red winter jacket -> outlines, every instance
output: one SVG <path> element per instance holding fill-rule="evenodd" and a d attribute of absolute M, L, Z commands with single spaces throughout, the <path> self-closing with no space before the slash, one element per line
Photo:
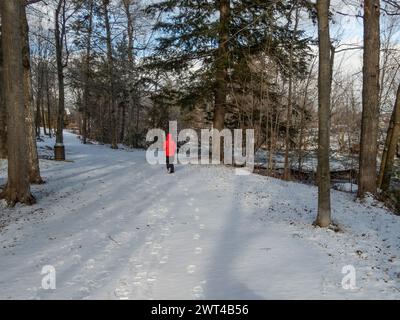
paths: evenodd
<path fill-rule="evenodd" d="M 167 137 L 167 138 L 163 145 L 163 148 L 167 157 L 175 156 L 174 155 L 176 151 L 176 144 L 173 140 L 172 138 L 172 134 L 168 134 Z"/>

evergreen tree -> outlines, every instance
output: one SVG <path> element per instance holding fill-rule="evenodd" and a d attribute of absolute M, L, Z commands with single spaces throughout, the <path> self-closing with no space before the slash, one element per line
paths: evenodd
<path fill-rule="evenodd" d="M 159 17 L 159 21 L 155 24 L 154 31 L 158 34 L 157 45 L 153 55 L 148 62 L 148 66 L 179 74 L 180 86 L 186 92 L 182 100 L 188 104 L 206 96 L 214 99 L 214 110 L 213 117 L 214 127 L 222 129 L 225 122 L 225 113 L 228 109 L 227 99 L 228 91 L 228 83 L 234 81 L 233 74 L 238 78 L 240 73 L 249 73 L 248 64 L 244 63 L 250 57 L 267 50 L 267 55 L 279 65 L 283 73 L 287 75 L 291 43 L 296 42 L 293 46 L 293 70 L 294 75 L 305 72 L 308 53 L 308 39 L 304 37 L 304 32 L 300 30 L 295 31 L 287 26 L 291 23 L 289 18 L 294 8 L 292 1 L 273 1 L 257 0 L 231 1 L 185 0 L 164 0 L 147 8 L 147 12 Z"/>

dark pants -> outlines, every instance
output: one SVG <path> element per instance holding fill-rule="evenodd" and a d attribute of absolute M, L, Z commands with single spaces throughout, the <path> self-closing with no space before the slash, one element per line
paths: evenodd
<path fill-rule="evenodd" d="M 167 155 L 167 169 L 168 171 L 171 166 L 173 172 L 174 166 L 173 161 L 174 163 L 174 157 L 168 157 Z M 170 163 L 171 161 L 171 165 Z"/>

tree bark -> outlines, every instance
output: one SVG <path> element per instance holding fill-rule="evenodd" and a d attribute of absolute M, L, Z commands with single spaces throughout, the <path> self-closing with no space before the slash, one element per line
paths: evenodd
<path fill-rule="evenodd" d="M 392 114 L 391 121 L 389 126 L 385 144 L 385 149 L 382 157 L 381 170 L 379 178 L 378 185 L 383 191 L 389 191 L 391 177 L 393 173 L 393 165 L 400 134 L 400 84 L 397 91 L 396 102 Z"/>
<path fill-rule="evenodd" d="M 133 34 L 134 30 L 133 27 L 133 21 L 132 16 L 130 10 L 130 6 L 132 2 L 132 0 L 123 0 L 123 3 L 126 16 L 127 20 L 127 24 L 128 42 L 128 60 L 131 65 L 134 63 L 133 43 Z"/>
<path fill-rule="evenodd" d="M 44 104 L 44 100 L 42 96 L 41 101 L 41 103 L 40 104 L 42 120 L 41 120 L 43 124 L 43 131 L 44 135 L 48 135 L 47 130 L 47 124 Z M 43 87 L 42 89 L 42 95 L 43 93 Z"/>
<path fill-rule="evenodd" d="M 289 181 L 290 177 L 290 166 L 289 159 L 290 137 L 290 130 L 292 123 L 292 111 L 293 89 L 293 61 L 294 47 L 295 37 L 297 32 L 299 19 L 299 9 L 296 3 L 295 6 L 296 6 L 295 13 L 295 21 L 292 39 L 291 38 L 289 57 L 289 88 L 288 97 L 287 112 L 286 123 L 285 142 L 285 146 L 284 169 L 284 179 Z"/>
<path fill-rule="evenodd" d="M 107 54 L 108 65 L 109 83 L 109 106 L 111 113 L 111 149 L 118 149 L 118 144 L 117 146 L 118 141 L 117 120 L 117 115 L 115 103 L 114 77 L 113 56 L 111 38 L 111 29 L 109 19 L 109 14 L 108 10 L 109 0 L 103 0 L 103 7 L 105 23 L 106 32 Z"/>
<path fill-rule="evenodd" d="M 318 113 L 319 119 L 318 142 L 318 167 L 317 171 L 318 177 L 318 212 L 315 224 L 321 227 L 328 227 L 331 223 L 330 183 L 330 170 L 329 163 L 330 141 L 330 111 L 331 89 L 332 74 L 331 69 L 331 48 L 329 24 L 329 14 L 330 0 L 317 0 L 318 27 L 319 47 L 319 65 L 318 88 Z"/>
<path fill-rule="evenodd" d="M 47 117 L 49 133 L 49 136 L 51 139 L 52 135 L 52 128 L 51 109 L 51 86 L 49 82 L 50 73 L 49 68 L 49 67 L 46 63 L 46 94 L 47 112 Z"/>
<path fill-rule="evenodd" d="M 12 0 L 0 1 L 2 25 L 2 40 L 4 68 L 4 95 L 7 108 L 7 124 L 8 164 L 8 179 L 6 188 L 1 195 L 6 200 L 9 205 L 14 205 L 19 202 L 27 204 L 33 204 L 35 200 L 30 191 L 29 174 L 29 162 L 27 157 L 28 149 L 26 137 L 27 135 L 25 121 L 24 72 L 23 64 L 22 47 L 21 20 L 22 10 L 25 2 L 21 0 L 16 1 Z"/>
<path fill-rule="evenodd" d="M 36 133 L 37 137 L 40 137 L 40 127 L 42 116 L 41 105 L 42 101 L 42 95 L 43 87 L 42 89 L 43 81 L 43 69 L 42 62 L 40 61 L 38 62 L 37 71 L 37 85 L 36 106 L 36 112 L 35 119 Z"/>
<path fill-rule="evenodd" d="M 6 110 L 6 106 L 4 100 L 4 93 L 3 89 L 4 85 L 3 84 L 4 80 L 3 75 L 3 59 L 2 48 L 1 29 L 0 32 L 0 159 L 6 159 L 7 157 L 7 132 L 6 123 L 7 119 Z"/>
<path fill-rule="evenodd" d="M 300 113 L 301 111 L 300 118 L 300 129 L 298 145 L 298 169 L 299 173 L 302 169 L 303 161 L 303 145 L 305 125 L 304 123 L 305 119 L 306 106 L 307 106 L 309 88 L 312 78 L 313 71 L 316 60 L 314 59 L 311 66 L 310 67 L 309 73 L 307 78 L 304 90 L 303 102 L 301 108 Z"/>
<path fill-rule="evenodd" d="M 213 124 L 214 129 L 224 130 L 225 115 L 227 98 L 227 74 L 229 54 L 228 51 L 229 31 L 230 15 L 230 0 L 219 0 L 218 3 L 220 16 L 219 21 L 219 45 L 216 57 L 216 63 L 215 61 L 216 69 L 215 94 L 215 100 Z"/>
<path fill-rule="evenodd" d="M 86 50 L 85 65 L 85 84 L 83 96 L 84 101 L 83 106 L 82 118 L 83 118 L 82 130 L 83 144 L 87 144 L 87 122 L 89 103 L 89 90 L 90 68 L 91 42 L 92 38 L 93 13 L 93 0 L 90 1 L 89 18 L 89 22 L 87 36 Z"/>
<path fill-rule="evenodd" d="M 26 10 L 23 4 L 21 11 L 21 23 L 22 45 L 23 72 L 24 74 L 25 115 L 26 135 L 28 151 L 28 163 L 29 179 L 30 183 L 39 184 L 43 183 L 40 173 L 39 163 L 36 140 L 36 130 L 34 120 L 34 109 L 31 82 L 30 56 L 29 37 L 29 29 L 26 17 Z"/>
<path fill-rule="evenodd" d="M 380 0 L 364 1 L 364 55 L 363 68 L 362 111 L 361 134 L 360 148 L 359 167 L 358 196 L 362 197 L 367 193 L 376 194 L 377 188 L 377 170 L 376 166 L 379 112 L 379 82 L 380 42 Z"/>
<path fill-rule="evenodd" d="M 61 30 L 60 29 L 60 15 L 62 11 L 65 11 L 65 0 L 59 0 L 57 6 L 55 14 L 55 32 L 56 54 L 57 69 L 58 85 L 58 110 L 57 115 L 56 138 L 56 144 L 54 148 L 55 152 L 55 160 L 61 161 L 65 160 L 65 150 L 63 138 L 64 121 L 65 111 L 65 102 L 64 79 L 64 74 L 63 70 L 64 68 L 62 59 L 63 53 L 63 40 L 65 33 L 65 21 L 63 18 Z"/>
<path fill-rule="evenodd" d="M 124 10 L 126 15 L 127 21 L 128 46 L 127 51 L 128 49 L 128 60 L 129 66 L 128 65 L 129 74 L 129 78 L 131 82 L 135 78 L 134 73 L 134 66 L 135 62 L 133 45 L 134 39 L 133 40 L 134 34 L 134 24 L 131 12 L 131 8 L 132 0 L 123 0 Z M 133 116 L 135 107 L 138 108 L 136 101 L 135 102 L 131 87 L 129 93 L 129 101 L 128 114 Z M 126 125 L 125 123 L 125 119 L 123 116 L 122 121 L 121 136 L 121 141 L 123 141 L 125 134 L 125 129 Z M 126 108 L 124 104 L 123 107 L 122 114 L 125 115 Z M 128 129 L 129 132 L 129 126 Z"/>
<path fill-rule="evenodd" d="M 122 105 L 121 110 L 121 125 L 120 136 L 119 138 L 122 143 L 124 142 L 125 134 L 125 124 L 126 108 L 125 101 Z"/>

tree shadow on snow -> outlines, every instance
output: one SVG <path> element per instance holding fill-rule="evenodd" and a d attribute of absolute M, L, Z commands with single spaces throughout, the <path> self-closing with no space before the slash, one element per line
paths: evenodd
<path fill-rule="evenodd" d="M 250 240 L 249 236 L 245 239 L 241 236 L 240 231 L 243 227 L 244 222 L 241 216 L 242 212 L 242 206 L 239 199 L 235 195 L 235 191 L 241 188 L 239 179 L 247 180 L 241 176 L 235 176 L 234 181 L 235 186 L 232 195 L 232 205 L 229 213 L 226 217 L 224 228 L 221 232 L 218 243 L 216 244 L 214 252 L 210 260 L 211 262 L 208 268 L 207 275 L 207 281 L 205 289 L 205 299 L 236 299 L 261 300 L 265 298 L 255 292 L 245 283 L 236 278 L 232 273 L 232 268 L 237 261 L 240 261 L 241 255 L 246 248 L 246 244 Z M 247 274 L 242 278 L 250 278 Z M 246 269 L 242 272 L 248 272 Z"/>

